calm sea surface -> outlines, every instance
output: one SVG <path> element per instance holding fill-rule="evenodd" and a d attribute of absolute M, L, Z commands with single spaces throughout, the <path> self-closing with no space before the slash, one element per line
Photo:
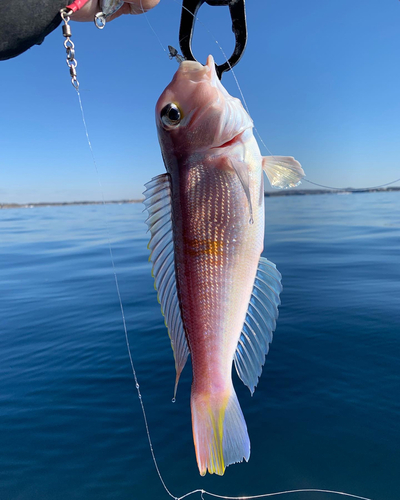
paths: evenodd
<path fill-rule="evenodd" d="M 340 490 L 380 500 L 400 500 L 400 193 L 374 193 L 370 194 L 298 196 L 266 199 L 265 256 L 276 263 L 283 276 L 284 289 L 277 330 L 257 389 L 253 398 L 235 374 L 235 383 L 253 446 L 249 463 L 229 466 L 224 477 L 198 475 L 193 446 L 189 404 L 191 374 L 189 362 L 182 376 L 176 404 L 171 403 L 175 375 L 173 358 L 149 269 L 146 228 L 141 205 L 85 206 L 0 210 L 0 498 L 6 500 L 140 500 L 168 499 L 159 481 L 151 459 L 141 411 L 129 363 L 108 246 L 110 238 L 116 264 L 132 352 L 159 467 L 169 488 L 176 497 L 198 487 L 226 495 L 247 495 L 299 488 L 322 488 Z M 303 493 L 286 497 L 295 500 L 331 500 L 333 495 Z"/>

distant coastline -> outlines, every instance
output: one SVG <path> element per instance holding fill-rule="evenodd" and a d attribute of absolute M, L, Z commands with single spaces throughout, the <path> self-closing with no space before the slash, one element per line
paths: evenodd
<path fill-rule="evenodd" d="M 337 194 L 357 194 L 361 193 L 382 192 L 389 192 L 400 191 L 400 187 L 394 186 L 393 187 L 381 188 L 373 188 L 359 189 L 355 188 L 335 189 L 315 189 L 279 190 L 267 192 L 263 193 L 267 197 L 285 196 L 302 195 L 314 195 Z"/>
<path fill-rule="evenodd" d="M 24 204 L 10 203 L 0 203 L 0 209 L 26 208 L 47 207 L 70 206 L 80 205 L 84 205 L 123 204 L 129 204 L 142 203 L 144 199 L 139 199 L 137 200 L 133 199 L 131 200 L 113 200 L 102 202 L 104 201 L 86 201 L 64 202 L 50 202 L 28 203 Z"/>
<path fill-rule="evenodd" d="M 308 189 L 286 190 L 273 191 L 264 193 L 266 197 L 295 196 L 315 195 L 336 194 L 356 194 L 376 192 L 400 192 L 400 187 L 389 187 L 387 188 L 355 189 L 351 188 L 338 190 L 322 189 Z M 12 203 L 0 203 L 0 209 L 28 208 L 45 207 L 50 207 L 84 205 L 123 204 L 133 204 L 143 202 L 143 199 L 134 199 L 128 200 L 93 201 L 58 202 L 51 202 L 29 203 L 22 204 Z"/>

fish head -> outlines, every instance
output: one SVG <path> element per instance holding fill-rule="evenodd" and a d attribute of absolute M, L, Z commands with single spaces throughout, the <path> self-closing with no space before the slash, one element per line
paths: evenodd
<path fill-rule="evenodd" d="M 243 107 L 239 99 L 232 97 L 222 85 L 217 75 L 213 58 L 210 54 L 205 66 L 195 61 L 183 61 L 173 78 L 160 97 L 156 106 L 156 120 L 159 139 L 164 158 L 171 154 L 180 157 L 188 155 L 203 154 L 210 149 L 228 147 L 234 144 L 243 132 L 253 126 L 253 122 Z"/>

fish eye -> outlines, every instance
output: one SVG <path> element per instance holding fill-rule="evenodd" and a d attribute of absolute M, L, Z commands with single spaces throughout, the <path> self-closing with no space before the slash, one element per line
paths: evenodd
<path fill-rule="evenodd" d="M 182 114 L 180 110 L 177 105 L 173 103 L 169 103 L 162 109 L 160 115 L 162 124 L 167 128 L 173 128 L 179 125 L 182 118 Z"/>

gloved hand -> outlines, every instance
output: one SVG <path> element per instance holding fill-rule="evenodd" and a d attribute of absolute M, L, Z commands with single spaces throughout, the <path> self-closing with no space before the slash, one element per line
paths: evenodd
<path fill-rule="evenodd" d="M 160 0 L 127 0 L 119 10 L 108 18 L 107 21 L 108 22 L 124 14 L 140 14 L 149 10 L 156 6 Z M 101 11 L 100 2 L 97 0 L 88 0 L 86 4 L 79 10 L 71 16 L 71 20 L 85 22 L 93 22 L 94 15 L 100 11 Z"/>

